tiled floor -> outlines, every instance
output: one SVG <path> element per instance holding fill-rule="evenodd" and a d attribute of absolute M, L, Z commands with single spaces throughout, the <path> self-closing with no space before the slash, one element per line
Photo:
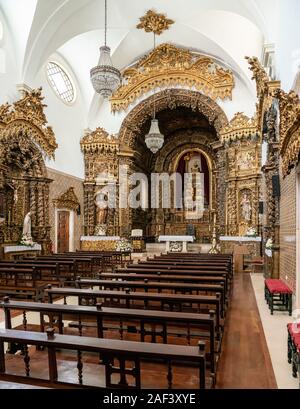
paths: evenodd
<path fill-rule="evenodd" d="M 291 365 L 287 361 L 287 324 L 292 321 L 292 317 L 288 316 L 288 312 L 274 312 L 274 315 L 272 316 L 266 303 L 264 297 L 264 279 L 262 274 L 252 274 L 251 277 L 257 303 L 269 351 L 277 383 L 279 389 L 299 389 L 299 380 L 292 377 Z"/>

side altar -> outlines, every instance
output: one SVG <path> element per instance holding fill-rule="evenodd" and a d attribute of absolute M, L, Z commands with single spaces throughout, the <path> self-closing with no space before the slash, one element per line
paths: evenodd
<path fill-rule="evenodd" d="M 261 245 L 262 239 L 261 237 L 239 236 L 220 236 L 221 252 L 224 253 L 233 253 L 234 263 L 234 268 L 236 273 L 243 272 L 244 268 L 244 256 L 249 255 L 252 257 L 259 257 L 261 254 Z"/>
<path fill-rule="evenodd" d="M 166 252 L 187 252 L 187 243 L 191 242 L 192 244 L 194 241 L 194 237 L 192 236 L 159 236 L 158 241 L 159 242 L 165 242 L 166 244 Z"/>
<path fill-rule="evenodd" d="M 81 250 L 86 251 L 116 251 L 119 243 L 121 239 L 119 236 L 82 236 L 81 239 Z"/>

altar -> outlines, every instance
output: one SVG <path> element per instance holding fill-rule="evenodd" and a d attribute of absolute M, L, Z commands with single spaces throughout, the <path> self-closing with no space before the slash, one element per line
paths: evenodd
<path fill-rule="evenodd" d="M 165 242 L 166 244 L 166 252 L 181 252 L 186 253 L 187 251 L 187 243 L 191 242 L 192 244 L 194 241 L 194 237 L 192 236 L 159 236 L 158 240 L 161 244 L 161 242 Z"/>
<path fill-rule="evenodd" d="M 86 251 L 115 251 L 117 250 L 118 242 L 122 239 L 118 236 L 82 236 L 81 239 L 81 250 Z"/>
<path fill-rule="evenodd" d="M 221 248 L 221 252 L 226 254 L 227 253 L 233 253 L 234 264 L 235 272 L 239 273 L 244 271 L 244 256 L 248 255 L 252 257 L 259 257 L 261 254 L 261 243 L 262 239 L 261 237 L 239 236 L 221 236 L 220 238 Z"/>
<path fill-rule="evenodd" d="M 40 255 L 42 250 L 42 246 L 36 243 L 32 246 L 17 245 L 5 246 L 3 247 L 4 259 L 7 260 L 13 260 L 26 256 L 35 256 Z"/>

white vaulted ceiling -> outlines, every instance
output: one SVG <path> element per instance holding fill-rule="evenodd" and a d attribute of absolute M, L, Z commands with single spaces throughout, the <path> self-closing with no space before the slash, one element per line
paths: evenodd
<path fill-rule="evenodd" d="M 175 25 L 158 40 L 170 42 L 214 56 L 224 61 L 245 80 L 249 75 L 244 58 L 246 48 L 248 53 L 261 51 L 262 37 L 268 37 L 268 21 L 276 8 L 273 0 L 254 1 L 248 0 L 188 0 L 184 2 L 180 0 L 108 0 L 109 23 L 108 42 L 112 50 L 113 61 L 118 68 L 123 69 L 152 48 L 152 36 L 135 28 L 139 19 L 149 8 L 165 13 L 175 21 Z M 66 59 L 73 70 L 82 91 L 88 110 L 93 98 L 93 91 L 89 79 L 89 69 L 97 64 L 99 55 L 98 50 L 103 41 L 104 33 L 104 0 L 0 0 L 0 5 L 10 27 L 17 55 L 17 64 L 21 71 L 19 81 L 30 85 L 45 62 L 53 53 L 58 52 Z"/>
<path fill-rule="evenodd" d="M 62 146 L 67 145 L 68 139 L 78 142 L 86 127 L 106 126 L 109 132 L 117 132 L 119 124 L 110 113 L 109 104 L 94 93 L 90 80 L 89 70 L 99 62 L 99 47 L 104 43 L 104 0 L 0 0 L 0 19 L 4 27 L 4 44 L 0 43 L 6 53 L 6 76 L 0 74 L 0 102 L 4 102 L 6 96 L 12 99 L 17 97 L 16 84 L 24 83 L 31 87 L 43 86 L 49 108 L 47 114 Z M 295 0 L 126 0 L 108 0 L 108 44 L 111 48 L 113 63 L 121 70 L 127 67 L 153 48 L 153 36 L 135 28 L 140 19 L 150 8 L 163 13 L 175 21 L 174 25 L 158 39 L 158 43 L 169 42 L 210 56 L 232 70 L 236 80 L 236 87 L 231 104 L 220 102 L 230 120 L 237 110 L 244 110 L 250 116 L 255 110 L 255 85 L 251 79 L 251 75 L 244 57 L 249 54 L 261 57 L 263 44 L 276 42 L 275 34 L 279 16 L 278 8 L 282 1 L 286 4 Z M 78 92 L 78 100 L 74 107 L 61 107 L 60 102 L 51 95 L 45 76 L 44 67 L 48 60 L 53 58 L 64 65 L 71 74 Z M 61 121 L 62 110 L 73 110 L 73 128 L 64 130 Z M 59 164 L 60 153 L 56 158 Z"/>

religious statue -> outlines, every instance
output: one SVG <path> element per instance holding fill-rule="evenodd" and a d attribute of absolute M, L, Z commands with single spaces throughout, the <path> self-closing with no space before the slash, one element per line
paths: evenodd
<path fill-rule="evenodd" d="M 241 205 L 242 211 L 242 215 L 243 219 L 247 222 L 250 222 L 251 220 L 251 209 L 252 211 L 251 203 L 249 199 L 249 197 L 247 193 L 244 193 L 242 196 Z"/>
<path fill-rule="evenodd" d="M 22 237 L 20 243 L 21 245 L 30 246 L 34 246 L 34 244 L 31 233 L 31 212 L 30 212 L 28 213 L 27 213 L 24 219 Z"/>
<path fill-rule="evenodd" d="M 23 236 L 26 236 L 31 237 L 31 212 L 28 212 L 24 219 L 23 228 Z"/>
<path fill-rule="evenodd" d="M 100 236 L 104 236 L 106 235 L 107 227 L 108 207 L 107 202 L 107 197 L 106 195 L 102 193 L 97 193 L 95 199 L 95 203 L 97 207 L 96 225 L 95 234 L 95 235 Z"/>

